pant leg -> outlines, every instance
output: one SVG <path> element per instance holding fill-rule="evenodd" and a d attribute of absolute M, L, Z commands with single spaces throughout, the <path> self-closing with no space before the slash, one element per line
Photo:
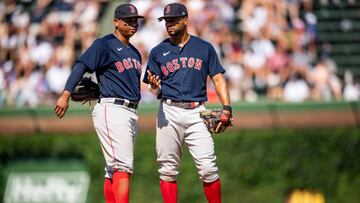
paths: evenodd
<path fill-rule="evenodd" d="M 168 182 L 175 181 L 177 176 L 179 172 L 179 166 L 182 154 L 183 138 L 183 129 L 179 123 L 179 119 L 181 116 L 176 108 L 163 103 L 161 103 L 159 109 L 157 121 L 156 138 L 156 143 L 157 161 L 160 167 L 159 169 L 160 179 Z"/>
<path fill-rule="evenodd" d="M 105 176 L 110 176 L 108 171 L 121 171 L 129 173 L 133 173 L 133 153 L 136 135 L 137 127 L 137 122 L 138 118 L 137 113 L 135 110 L 122 106 L 108 103 L 102 104 L 96 104 L 92 113 L 94 126 L 96 130 L 100 143 L 106 163 L 107 175 Z"/>
<path fill-rule="evenodd" d="M 214 147 L 214 143 L 211 135 L 208 131 L 202 119 L 200 118 L 199 111 L 205 107 L 200 107 L 189 111 L 186 120 L 185 143 L 187 144 L 190 153 L 194 161 L 199 173 L 201 181 L 206 182 L 213 182 L 219 178 L 218 173 L 218 169 L 216 165 L 216 157 Z"/>

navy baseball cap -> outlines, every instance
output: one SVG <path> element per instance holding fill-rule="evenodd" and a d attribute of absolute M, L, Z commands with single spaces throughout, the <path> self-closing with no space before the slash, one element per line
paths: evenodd
<path fill-rule="evenodd" d="M 164 14 L 163 16 L 158 18 L 159 21 L 161 21 L 166 18 L 170 18 L 183 17 L 188 16 L 188 12 L 186 7 L 182 4 L 176 3 L 173 3 L 166 5 L 164 9 Z"/>
<path fill-rule="evenodd" d="M 134 17 L 139 18 L 144 18 L 144 16 L 142 16 L 138 15 L 138 11 L 136 7 L 134 5 L 130 4 L 121 4 L 115 9 L 114 18 L 120 19 L 125 18 L 130 18 Z"/>

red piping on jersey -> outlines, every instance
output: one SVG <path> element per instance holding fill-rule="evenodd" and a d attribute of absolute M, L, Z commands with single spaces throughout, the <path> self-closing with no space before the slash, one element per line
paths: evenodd
<path fill-rule="evenodd" d="M 107 135 L 110 141 L 110 147 L 111 145 L 114 160 L 116 161 L 114 150 L 112 143 L 112 142 L 109 131 L 107 123 L 107 106 L 105 106 L 105 121 L 107 133 Z"/>

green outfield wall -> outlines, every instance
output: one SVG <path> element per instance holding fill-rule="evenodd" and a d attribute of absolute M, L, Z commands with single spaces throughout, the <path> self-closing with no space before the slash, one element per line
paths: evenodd
<path fill-rule="evenodd" d="M 237 103 L 233 104 L 234 126 L 229 130 L 236 131 L 243 129 L 261 129 L 290 128 L 329 127 L 360 127 L 360 102 L 336 102 L 320 103 L 312 102 L 296 104 L 292 103 L 272 102 L 259 102 L 257 103 Z M 6 108 L 0 109 L 0 135 L 8 134 L 29 133 L 90 133 L 94 132 L 91 117 L 91 106 L 87 104 L 81 105 L 78 103 L 71 103 L 67 113 L 64 118 L 58 120 L 53 111 L 53 107 L 23 108 L 22 109 L 10 108 Z M 145 131 L 154 130 L 155 126 L 156 115 L 159 103 L 157 102 L 151 104 L 145 104 L 141 103 L 138 110 L 139 118 L 139 127 L 140 131 Z M 221 108 L 220 104 L 207 104 L 207 108 Z"/>

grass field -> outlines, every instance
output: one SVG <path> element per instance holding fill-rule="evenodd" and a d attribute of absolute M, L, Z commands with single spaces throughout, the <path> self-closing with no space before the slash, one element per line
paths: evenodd
<path fill-rule="evenodd" d="M 357 191 L 360 187 L 360 130 L 356 128 L 318 129 L 309 129 L 246 130 L 235 133 L 228 133 L 214 138 L 220 175 L 222 183 L 223 202 L 230 203 L 244 202 L 249 203 L 283 203 L 289 190 L 299 188 L 306 188 L 319 191 L 324 194 L 327 203 L 336 203 L 340 202 L 355 203 L 360 202 L 360 195 Z M 0 174 L 2 178 L 0 182 L 1 190 L 4 190 L 6 180 L 5 171 L 8 164 L 16 160 L 39 160 L 43 159 L 58 160 L 78 160 L 84 163 L 91 177 L 91 182 L 87 202 L 92 203 L 103 202 L 102 188 L 104 160 L 95 134 L 77 135 L 72 134 L 66 135 L 43 134 L 39 135 L 0 136 Z M 135 170 L 131 180 L 131 203 L 161 203 L 155 151 L 155 138 L 153 132 L 140 132 L 137 138 L 135 153 Z M 206 202 L 194 164 L 186 148 L 183 158 L 178 178 L 180 203 L 202 203 Z"/>

